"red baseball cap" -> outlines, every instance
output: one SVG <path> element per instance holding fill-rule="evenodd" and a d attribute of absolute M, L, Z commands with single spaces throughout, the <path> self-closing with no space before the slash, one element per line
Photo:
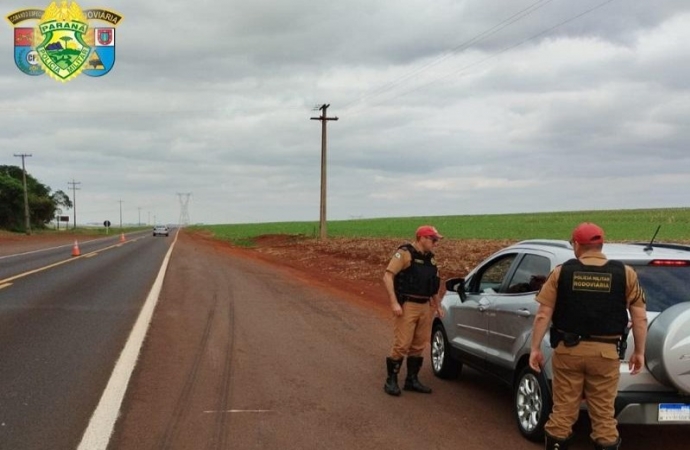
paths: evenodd
<path fill-rule="evenodd" d="M 423 225 L 418 228 L 416 232 L 416 238 L 425 237 L 431 237 L 437 239 L 443 238 L 443 236 L 439 234 L 435 227 L 428 225 Z"/>
<path fill-rule="evenodd" d="M 604 230 L 594 223 L 585 222 L 577 226 L 572 233 L 572 241 L 582 245 L 597 244 L 604 244 Z"/>

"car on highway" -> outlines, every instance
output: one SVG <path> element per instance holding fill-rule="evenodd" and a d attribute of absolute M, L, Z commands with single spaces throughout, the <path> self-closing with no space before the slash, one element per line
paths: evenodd
<path fill-rule="evenodd" d="M 153 227 L 153 236 L 169 236 L 169 227 L 165 225 L 157 225 Z"/>
<path fill-rule="evenodd" d="M 513 389 L 512 408 L 520 433 L 529 440 L 539 441 L 543 439 L 543 428 L 551 409 L 551 351 L 548 333 L 541 345 L 547 363 L 542 373 L 537 373 L 528 366 L 532 325 L 538 306 L 535 297 L 546 278 L 555 267 L 574 257 L 573 249 L 568 241 L 544 240 L 527 240 L 500 250 L 487 258 L 463 278 L 449 279 L 446 283 L 447 292 L 442 301 L 445 317 L 434 319 L 430 348 L 433 373 L 440 378 L 450 379 L 459 376 L 463 364 L 477 369 L 502 381 Z M 628 362 L 634 347 L 632 332 L 627 335 L 627 349 L 621 361 L 619 389 L 616 401 L 616 418 L 620 424 L 690 424 L 690 271 L 690 246 L 675 244 L 606 243 L 602 251 L 610 259 L 618 260 L 634 267 L 647 298 L 648 332 L 646 347 L 646 365 L 638 375 L 630 375 Z"/>

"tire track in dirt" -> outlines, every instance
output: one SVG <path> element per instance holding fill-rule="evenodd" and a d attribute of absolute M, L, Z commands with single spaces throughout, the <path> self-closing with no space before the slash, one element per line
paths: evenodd
<path fill-rule="evenodd" d="M 213 306 L 208 313 L 201 339 L 197 346 L 193 362 L 188 372 L 182 389 L 178 397 L 165 430 L 160 439 L 159 448 L 164 449 L 172 448 L 173 443 L 177 440 L 177 436 L 182 428 L 180 425 L 185 416 L 188 411 L 186 407 L 197 384 L 198 376 L 209 342 L 218 304 L 218 297 L 216 294 Z"/>

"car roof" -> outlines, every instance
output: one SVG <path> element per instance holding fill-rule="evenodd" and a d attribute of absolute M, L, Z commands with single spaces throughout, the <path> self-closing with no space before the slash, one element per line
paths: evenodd
<path fill-rule="evenodd" d="M 616 259 L 631 262 L 639 261 L 644 262 L 656 259 L 683 260 L 690 260 L 690 246 L 681 244 L 659 243 L 650 245 L 645 243 L 608 243 L 603 245 L 602 252 L 610 259 Z M 507 249 L 528 249 L 546 251 L 553 254 L 558 260 L 565 261 L 574 258 L 573 249 L 568 241 L 560 240 L 542 240 L 536 239 L 518 242 Z"/>

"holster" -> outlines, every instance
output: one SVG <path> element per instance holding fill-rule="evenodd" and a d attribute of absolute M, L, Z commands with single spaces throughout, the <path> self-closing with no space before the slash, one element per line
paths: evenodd
<path fill-rule="evenodd" d="M 555 349 L 561 341 L 563 342 L 566 347 L 573 347 L 579 344 L 583 337 L 575 333 L 564 332 L 552 326 L 550 329 L 550 346 Z"/>

